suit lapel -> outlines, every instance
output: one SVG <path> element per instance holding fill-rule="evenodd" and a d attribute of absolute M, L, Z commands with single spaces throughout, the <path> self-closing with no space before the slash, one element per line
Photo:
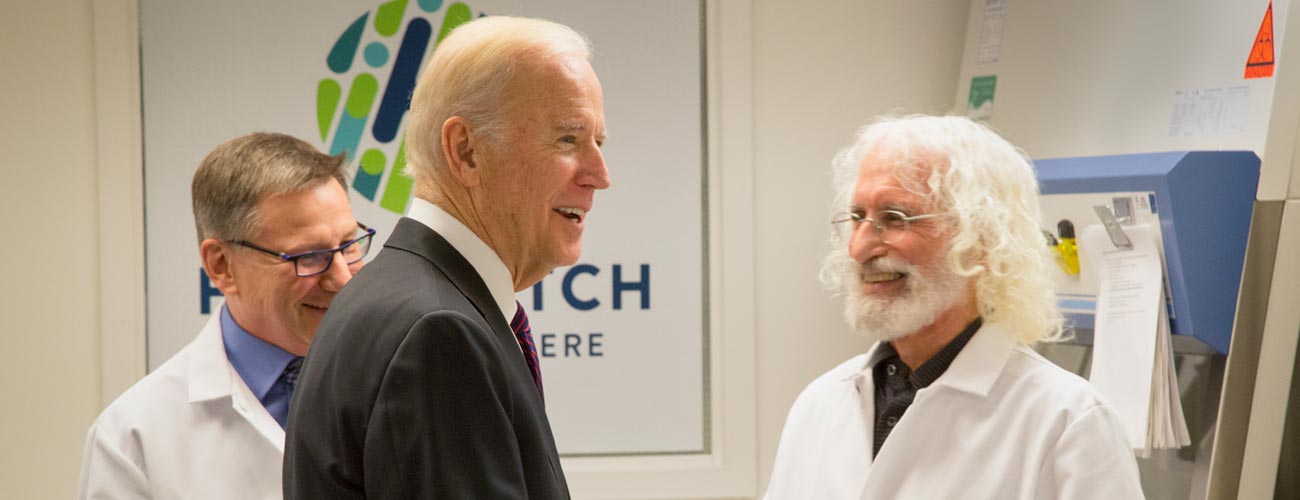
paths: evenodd
<path fill-rule="evenodd" d="M 405 217 L 400 219 L 392 234 L 385 243 L 385 247 L 412 253 L 428 260 L 444 274 L 471 303 L 488 324 L 504 352 L 513 353 L 518 363 L 510 363 L 512 371 L 516 371 L 529 381 L 528 387 L 532 387 L 532 376 L 517 339 L 484 281 L 473 267 L 446 239 L 420 222 Z M 543 406 L 540 395 L 533 389 L 529 398 L 534 400 L 540 410 Z"/>
<path fill-rule="evenodd" d="M 518 386 L 533 389 L 532 377 L 517 340 L 483 280 L 468 261 L 444 238 L 422 223 L 403 216 L 395 227 L 393 233 L 385 242 L 384 247 L 412 253 L 429 261 L 442 272 L 473 305 L 491 328 L 504 352 L 514 352 L 518 362 L 510 364 L 509 370 L 516 372 L 516 377 L 528 382 Z M 542 400 L 536 390 L 527 390 L 523 398 L 533 406 L 532 417 L 538 419 L 545 429 L 541 436 L 548 448 L 545 454 L 553 474 L 563 483 L 563 477 L 558 462 L 558 455 Z"/>

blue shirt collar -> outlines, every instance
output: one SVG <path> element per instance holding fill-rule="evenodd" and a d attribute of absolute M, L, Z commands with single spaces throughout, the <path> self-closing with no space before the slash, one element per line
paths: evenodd
<path fill-rule="evenodd" d="M 268 392 L 281 375 L 284 369 L 296 356 L 251 334 L 238 325 L 230 314 L 227 306 L 223 305 L 221 311 L 221 328 L 224 347 L 231 364 L 255 396 L 265 404 L 264 400 Z"/>

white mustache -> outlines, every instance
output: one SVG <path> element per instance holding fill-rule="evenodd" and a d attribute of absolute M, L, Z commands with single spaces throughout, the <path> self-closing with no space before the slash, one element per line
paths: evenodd
<path fill-rule="evenodd" d="M 878 257 L 860 264 L 859 275 L 864 276 L 869 274 L 892 273 L 911 274 L 915 272 L 915 266 L 900 259 L 888 256 Z"/>

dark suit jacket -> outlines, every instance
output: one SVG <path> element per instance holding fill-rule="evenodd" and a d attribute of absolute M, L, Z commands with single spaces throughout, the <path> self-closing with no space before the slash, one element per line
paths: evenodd
<path fill-rule="evenodd" d="M 307 355 L 290 408 L 286 432 L 284 475 L 285 498 L 292 500 L 354 499 L 565 499 L 570 498 L 544 407 L 517 341 L 486 286 L 468 262 L 446 240 L 419 222 L 402 218 L 376 258 L 362 269 L 334 300 Z"/>

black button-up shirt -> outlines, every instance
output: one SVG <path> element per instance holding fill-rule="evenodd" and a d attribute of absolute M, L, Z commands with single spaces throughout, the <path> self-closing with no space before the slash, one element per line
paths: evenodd
<path fill-rule="evenodd" d="M 982 318 L 977 318 L 956 337 L 930 359 L 913 371 L 903 362 L 891 343 L 881 343 L 867 363 L 867 367 L 873 370 L 875 419 L 873 442 L 873 457 L 878 454 L 884 442 L 912 402 L 918 390 L 928 387 L 944 373 L 982 324 Z"/>

